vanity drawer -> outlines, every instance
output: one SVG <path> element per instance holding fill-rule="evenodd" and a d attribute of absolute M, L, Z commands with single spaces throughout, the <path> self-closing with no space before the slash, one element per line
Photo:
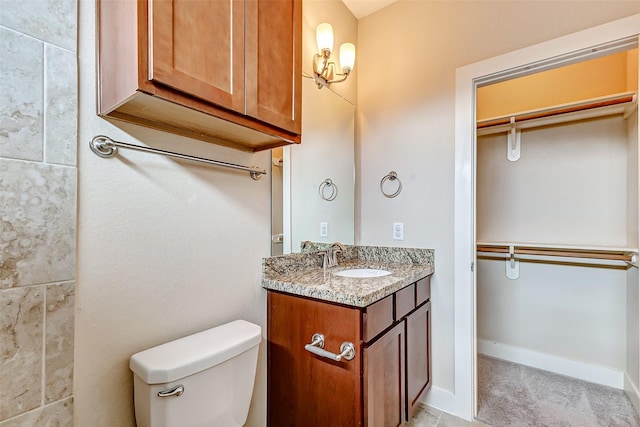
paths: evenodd
<path fill-rule="evenodd" d="M 416 305 L 415 294 L 415 284 L 411 284 L 395 293 L 395 320 L 399 320 L 406 316 L 408 313 L 414 309 Z"/>
<path fill-rule="evenodd" d="M 370 341 L 387 328 L 393 324 L 393 295 L 389 295 L 381 300 L 374 303 L 366 307 L 362 313 L 363 319 L 363 340 L 366 342 Z"/>
<path fill-rule="evenodd" d="M 430 280 L 431 276 L 428 276 L 415 283 L 416 289 L 416 306 L 418 306 L 430 299 Z"/>

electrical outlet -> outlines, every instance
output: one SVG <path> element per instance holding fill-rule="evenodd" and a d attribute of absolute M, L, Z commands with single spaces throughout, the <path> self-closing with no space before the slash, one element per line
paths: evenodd
<path fill-rule="evenodd" d="M 404 239 L 403 230 L 403 223 L 393 223 L 393 240 L 402 240 Z"/>
<path fill-rule="evenodd" d="M 324 222 L 321 222 L 320 225 L 320 237 L 328 237 L 328 223 Z"/>

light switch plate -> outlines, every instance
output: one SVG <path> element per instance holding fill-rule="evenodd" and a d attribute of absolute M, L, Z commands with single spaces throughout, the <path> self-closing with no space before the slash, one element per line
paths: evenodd
<path fill-rule="evenodd" d="M 321 222 L 320 225 L 320 237 L 328 237 L 328 223 L 324 222 Z"/>
<path fill-rule="evenodd" d="M 402 240 L 404 239 L 403 228 L 403 223 L 393 223 L 393 240 Z"/>

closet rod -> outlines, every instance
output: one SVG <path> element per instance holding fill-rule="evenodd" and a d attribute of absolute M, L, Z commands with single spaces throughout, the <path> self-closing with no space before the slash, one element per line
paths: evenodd
<path fill-rule="evenodd" d="M 572 258 L 585 258 L 603 260 L 613 260 L 629 262 L 633 262 L 635 253 L 633 251 L 594 249 L 577 249 L 563 248 L 541 247 L 535 247 L 513 245 L 515 255 L 533 255 Z M 499 245 L 477 244 L 477 252 L 508 254 L 510 253 L 510 245 Z"/>
<path fill-rule="evenodd" d="M 99 135 L 92 138 L 89 144 L 92 151 L 97 155 L 104 158 L 108 158 L 114 156 L 117 152 L 117 147 L 128 149 L 171 157 L 214 165 L 249 172 L 252 179 L 259 180 L 261 176 L 267 174 L 266 170 L 255 167 L 239 165 L 231 163 L 188 155 L 147 147 L 130 144 L 114 140 L 106 136 Z"/>
<path fill-rule="evenodd" d="M 574 103 L 563 104 L 546 108 L 516 113 L 508 115 L 481 120 L 477 121 L 477 129 L 483 129 L 498 126 L 509 125 L 516 123 L 532 120 L 551 117 L 569 113 L 573 113 L 600 108 L 632 103 L 636 101 L 636 96 L 634 92 L 626 92 L 613 95 L 586 100 Z"/>

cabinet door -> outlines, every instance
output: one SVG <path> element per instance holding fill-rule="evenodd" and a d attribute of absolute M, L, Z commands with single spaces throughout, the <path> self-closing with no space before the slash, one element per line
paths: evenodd
<path fill-rule="evenodd" d="M 269 291 L 268 296 L 267 388 L 267 418 L 269 427 L 354 427 L 362 425 L 361 380 L 360 310 Z M 310 343 L 313 333 L 322 333 L 325 337 L 325 350 L 338 354 L 341 343 L 348 340 L 355 345 L 356 357 L 349 361 L 344 360 L 337 362 L 317 356 L 305 350 L 304 345 Z"/>
<path fill-rule="evenodd" d="M 302 0 L 246 0 L 246 114 L 252 117 L 279 127 L 297 135 L 301 133 L 301 95 L 302 13 Z"/>
<path fill-rule="evenodd" d="M 431 319 L 430 302 L 427 302 L 406 318 L 406 343 L 407 365 L 406 369 L 407 387 L 407 420 L 411 418 L 415 409 L 419 399 L 422 395 L 431 386 L 431 362 L 430 339 L 430 325 Z"/>
<path fill-rule="evenodd" d="M 363 351 L 364 371 L 364 421 L 366 427 L 390 427 L 403 426 L 405 418 L 405 368 L 404 364 L 405 358 L 405 351 L 404 322 L 400 322 L 394 327 Z"/>
<path fill-rule="evenodd" d="M 240 0 L 197 1 L 189 0 L 149 0 L 149 80 L 226 108 L 244 113 L 244 2 Z"/>

